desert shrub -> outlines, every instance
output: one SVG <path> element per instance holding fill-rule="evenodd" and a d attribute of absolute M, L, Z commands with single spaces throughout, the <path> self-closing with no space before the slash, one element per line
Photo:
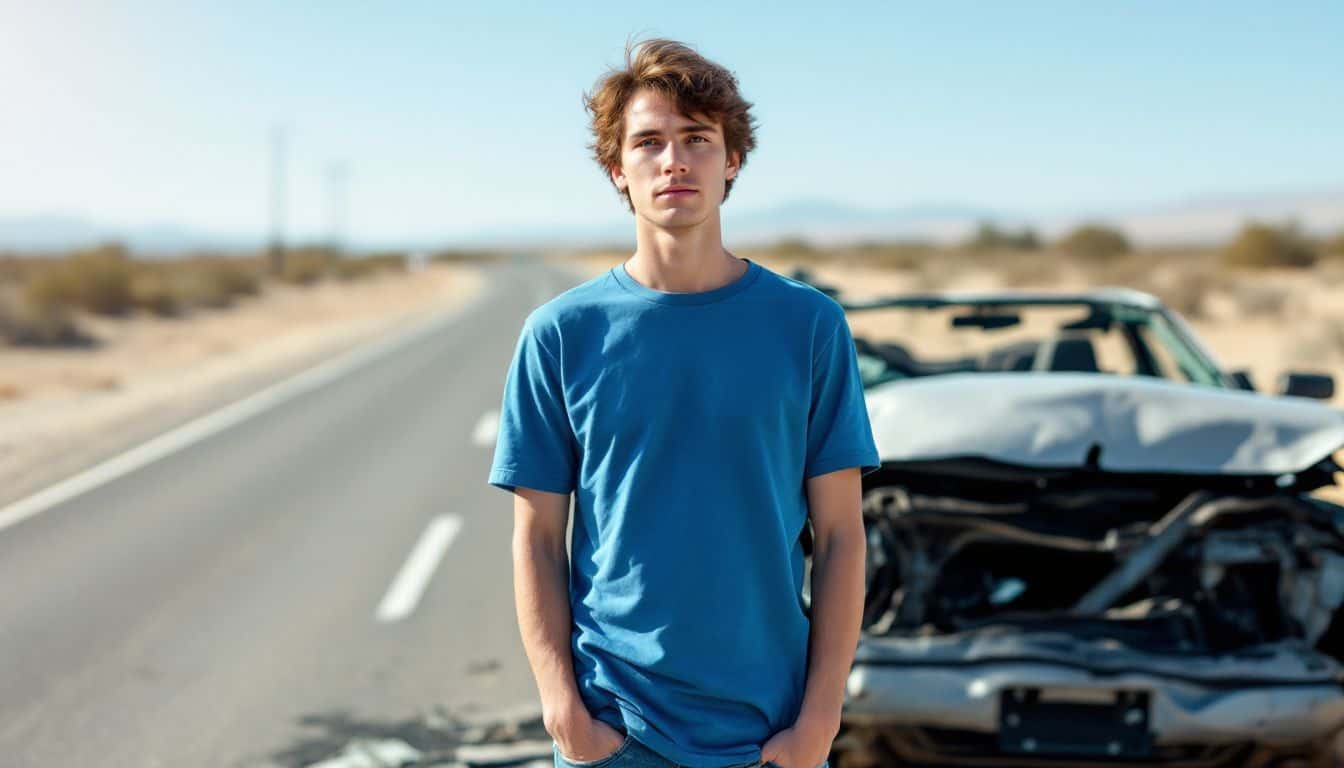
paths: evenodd
<path fill-rule="evenodd" d="M 364 259 L 355 259 L 347 258 L 336 261 L 333 265 L 333 273 L 338 280 L 345 281 L 350 281 L 365 278 L 378 271 L 377 266 L 366 263 Z"/>
<path fill-rule="evenodd" d="M 260 268 L 256 261 L 208 255 L 198 255 L 176 265 L 175 283 L 177 293 L 186 305 L 219 308 L 231 305 L 236 297 L 258 294 L 261 289 Z"/>
<path fill-rule="evenodd" d="M 1132 247 L 1125 235 L 1118 229 L 1104 225 L 1094 223 L 1080 226 L 1055 243 L 1056 248 L 1072 256 L 1096 261 L 1112 259 L 1130 252 Z"/>
<path fill-rule="evenodd" d="M 379 252 L 363 257 L 363 260 L 372 264 L 377 265 L 378 269 L 393 271 L 405 271 L 407 267 L 407 254 L 400 252 Z"/>
<path fill-rule="evenodd" d="M 1154 275 L 1162 266 L 1161 260 L 1152 253 L 1145 251 L 1137 251 L 1118 258 L 1098 260 L 1081 259 L 1073 261 L 1072 265 L 1078 269 L 1088 283 L 1097 286 L 1120 286 L 1151 292 L 1155 285 Z"/>
<path fill-rule="evenodd" d="M 24 259 L 12 254 L 2 254 L 0 258 L 0 283 L 19 283 L 24 282 L 30 269 Z"/>
<path fill-rule="evenodd" d="M 0 290 L 0 342 L 16 346 L 86 345 L 92 340 L 83 333 L 77 324 L 69 307 L 60 303 L 36 304 L 28 300 L 23 292 L 13 288 Z"/>
<path fill-rule="evenodd" d="M 1016 255 L 1012 258 L 1003 258 L 996 260 L 992 270 L 998 275 L 1001 285 L 1012 288 L 1041 287 L 1058 284 L 1060 266 L 1058 254 L 1040 253 L 1041 254 Z"/>
<path fill-rule="evenodd" d="M 965 244 L 968 249 L 979 251 L 1008 250 L 1038 250 L 1041 246 L 1041 240 L 1033 229 L 1026 227 L 1016 232 L 1000 228 L 991 222 L 981 222 L 972 238 Z"/>
<path fill-rule="evenodd" d="M 134 268 L 124 247 L 118 244 L 109 244 L 86 250 L 78 251 L 50 267 L 38 270 L 28 280 L 26 300 L 38 308 L 59 305 L 79 308 L 99 315 L 122 315 L 132 307 L 131 283 Z"/>
<path fill-rule="evenodd" d="M 173 278 L 174 291 L 184 305 L 190 307 L 218 309 L 230 306 L 233 302 L 234 294 L 229 291 L 226 284 L 215 278 L 215 274 L 208 268 L 188 268 L 177 270 Z"/>
<path fill-rule="evenodd" d="M 351 281 L 366 278 L 385 270 L 386 267 L 376 262 L 372 262 L 365 258 L 344 258 L 333 263 L 333 274 L 342 281 Z"/>
<path fill-rule="evenodd" d="M 770 254 L 776 258 L 795 260 L 816 260 L 826 255 L 817 249 L 805 238 L 794 236 L 782 238 L 775 242 L 769 249 Z"/>
<path fill-rule="evenodd" d="M 136 271 L 132 278 L 130 287 L 133 306 L 161 316 L 176 316 L 183 310 L 183 303 L 167 270 L 157 265 L 146 265 Z"/>
<path fill-rule="evenodd" d="M 918 241 L 867 241 L 855 245 L 845 256 L 869 265 L 890 269 L 911 270 L 922 268 L 924 262 L 935 254 L 936 248 L 930 243 Z"/>
<path fill-rule="evenodd" d="M 50 268 L 34 270 L 25 283 L 22 297 L 22 301 L 36 307 L 62 307 L 69 308 L 73 304 L 76 291 L 72 280 L 61 265 L 57 264 Z"/>
<path fill-rule="evenodd" d="M 346 281 L 364 278 L 381 272 L 398 271 L 406 271 L 406 255 L 399 252 L 385 252 L 362 257 L 353 257 L 338 259 L 333 263 L 333 270 L 336 277 L 341 280 Z"/>
<path fill-rule="evenodd" d="M 279 276 L 282 281 L 291 284 L 306 285 L 314 283 L 333 271 L 336 258 L 335 253 L 329 249 L 321 247 L 303 247 L 287 251 L 285 255 L 283 268 Z"/>
<path fill-rule="evenodd" d="M 1285 267 L 1304 268 L 1312 266 L 1316 261 L 1316 254 L 1295 225 L 1275 226 L 1260 222 L 1247 222 L 1223 253 L 1224 262 L 1231 266 L 1251 268 Z"/>
<path fill-rule="evenodd" d="M 1344 258 L 1344 231 L 1341 231 L 1332 237 L 1325 239 L 1320 248 L 1322 254 L 1334 258 Z"/>
<path fill-rule="evenodd" d="M 221 257 L 202 257 L 196 266 L 204 272 L 207 280 L 218 285 L 220 291 L 231 296 L 247 296 L 259 294 L 261 288 L 261 275 L 257 264 L 246 260 Z"/>
<path fill-rule="evenodd" d="M 487 262 L 502 261 L 508 256 L 504 253 L 495 251 L 460 249 L 448 249 L 432 253 L 430 257 L 431 261 L 446 262 Z M 620 248 L 614 249 L 620 251 L 627 251 L 623 244 Z"/>

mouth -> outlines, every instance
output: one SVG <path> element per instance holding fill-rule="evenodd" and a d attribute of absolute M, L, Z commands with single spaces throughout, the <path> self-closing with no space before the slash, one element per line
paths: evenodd
<path fill-rule="evenodd" d="M 673 186 L 659 192 L 655 197 L 665 197 L 676 198 L 685 197 L 696 194 L 697 190 L 691 187 Z"/>

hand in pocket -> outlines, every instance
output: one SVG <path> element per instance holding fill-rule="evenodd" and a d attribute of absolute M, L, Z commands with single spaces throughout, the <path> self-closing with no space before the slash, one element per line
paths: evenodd
<path fill-rule="evenodd" d="M 596 718 L 590 718 L 591 726 L 580 735 L 581 739 L 564 744 L 557 743 L 560 755 L 566 762 L 582 764 L 598 762 L 612 755 L 624 744 L 626 736 L 605 722 Z"/>

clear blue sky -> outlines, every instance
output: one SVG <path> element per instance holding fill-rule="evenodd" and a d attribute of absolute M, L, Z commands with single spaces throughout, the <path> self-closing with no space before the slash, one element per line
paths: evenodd
<path fill-rule="evenodd" d="M 266 232 L 270 131 L 279 122 L 289 131 L 289 232 L 302 236 L 328 231 L 327 169 L 337 160 L 349 168 L 347 234 L 358 242 L 456 237 L 478 230 L 620 220 L 628 216 L 584 148 L 589 138 L 580 97 L 607 65 L 618 64 L 628 35 L 665 36 L 687 41 L 736 72 L 761 124 L 758 143 L 728 204 L 750 210 L 814 198 L 874 207 L 950 202 L 1037 213 L 1160 205 L 1197 198 L 1338 187 L 1344 182 L 1344 3 L 1162 2 L 747 4 L 737 3 L 508 3 L 39 2 L 0 0 L 0 217 L 64 212 L 123 227 L 168 222 L 207 232 L 259 237 Z"/>

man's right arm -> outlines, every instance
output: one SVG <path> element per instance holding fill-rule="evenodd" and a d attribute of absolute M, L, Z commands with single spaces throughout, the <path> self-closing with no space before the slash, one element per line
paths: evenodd
<path fill-rule="evenodd" d="M 566 754 L 578 760 L 587 760 L 583 753 L 593 749 L 610 752 L 611 734 L 595 735 L 594 730 L 603 730 L 587 711 L 576 685 L 571 648 L 572 619 L 570 610 L 568 580 L 569 570 L 566 540 L 571 495 L 516 487 L 514 506 L 515 523 L 512 544 L 516 609 L 522 639 L 541 697 L 544 726 Z"/>

